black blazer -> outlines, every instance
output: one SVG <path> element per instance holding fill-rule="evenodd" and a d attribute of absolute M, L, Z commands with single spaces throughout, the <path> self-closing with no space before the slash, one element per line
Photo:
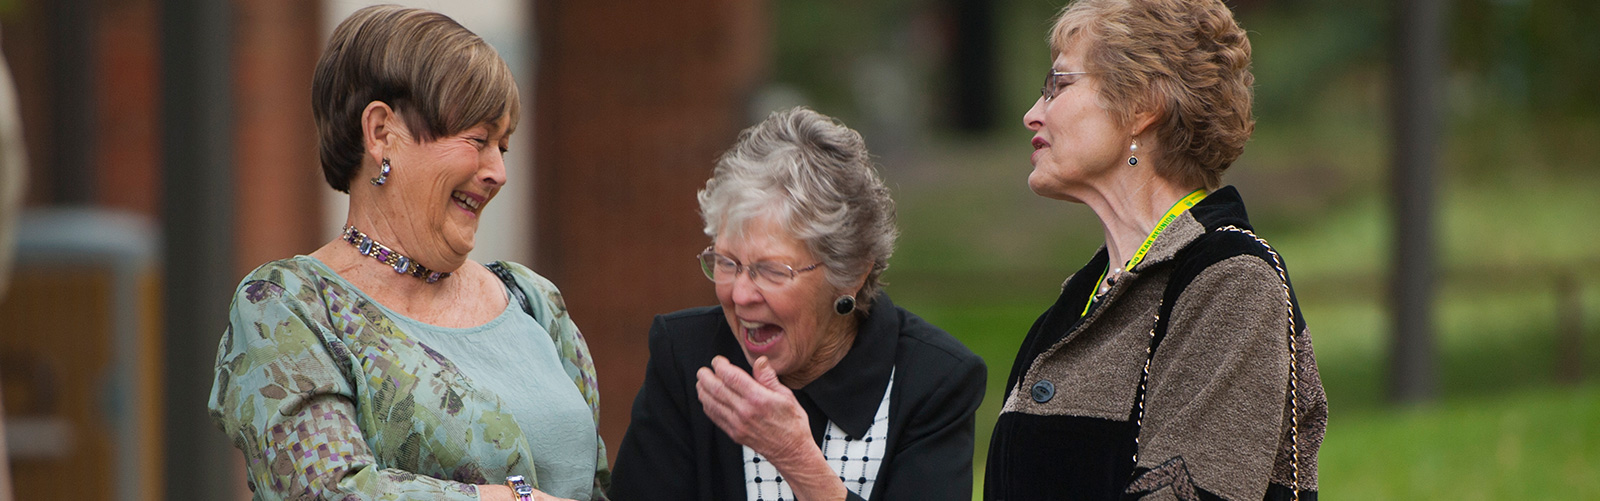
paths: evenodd
<path fill-rule="evenodd" d="M 886 294 L 879 294 L 850 351 L 834 368 L 795 393 L 810 419 L 814 439 L 819 443 L 830 419 L 851 435 L 860 436 L 869 428 L 893 369 L 895 382 L 889 406 L 889 432 L 885 458 L 870 497 L 876 500 L 925 499 L 971 500 L 974 414 L 984 395 L 986 372 L 984 362 L 949 334 L 891 303 Z M 746 500 L 742 447 L 714 425 L 705 413 L 695 391 L 696 371 L 720 354 L 748 372 L 749 366 L 719 306 L 684 310 L 656 317 L 649 334 L 650 357 L 644 383 L 634 401 L 631 420 L 614 466 L 609 497 L 614 500 Z"/>

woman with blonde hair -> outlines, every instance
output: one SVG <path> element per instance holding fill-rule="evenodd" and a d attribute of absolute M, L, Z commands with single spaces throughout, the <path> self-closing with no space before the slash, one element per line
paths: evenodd
<path fill-rule="evenodd" d="M 1317 454 L 1325 430 L 1326 404 L 1307 332 L 1281 256 L 1252 230 L 1239 191 L 1219 184 L 1222 172 L 1239 156 L 1253 129 L 1249 39 L 1221 0 L 1077 0 L 1062 11 L 1048 36 L 1053 60 L 1041 96 L 1023 118 L 1033 132 L 1029 187 L 1040 196 L 1087 205 L 1104 226 L 1105 246 L 1064 283 L 1059 299 L 1039 318 L 1025 338 L 1009 376 L 1003 408 L 994 431 L 986 468 L 985 499 L 1050 499 L 1315 499 Z"/>

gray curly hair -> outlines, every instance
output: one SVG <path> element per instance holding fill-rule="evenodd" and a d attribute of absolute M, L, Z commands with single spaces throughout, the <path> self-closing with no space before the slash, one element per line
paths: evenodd
<path fill-rule="evenodd" d="M 801 106 L 790 110 L 773 112 L 764 121 L 741 132 L 735 146 L 722 155 L 704 189 L 697 193 L 706 232 L 714 241 L 722 230 L 737 234 L 748 220 L 761 216 L 771 216 L 825 263 L 827 280 L 837 288 L 849 287 L 862 272 L 871 269 L 856 295 L 859 315 L 865 316 L 883 283 L 880 278 L 888 264 L 898 232 L 895 222 L 895 206 L 889 192 L 875 170 L 860 134 L 832 118 Z"/>

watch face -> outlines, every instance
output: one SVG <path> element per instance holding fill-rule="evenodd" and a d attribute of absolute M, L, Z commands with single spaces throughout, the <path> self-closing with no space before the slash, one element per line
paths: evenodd
<path fill-rule="evenodd" d="M 519 475 L 507 476 L 507 485 L 512 488 L 515 494 L 520 497 L 533 495 L 534 489 L 528 484 L 527 484 L 524 477 Z"/>

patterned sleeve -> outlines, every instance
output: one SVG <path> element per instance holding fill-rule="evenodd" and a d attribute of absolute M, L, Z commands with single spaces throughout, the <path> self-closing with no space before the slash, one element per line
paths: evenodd
<path fill-rule="evenodd" d="M 505 262 L 506 266 L 511 269 L 529 294 L 529 299 L 536 319 L 552 336 L 563 362 L 563 368 L 578 387 L 585 400 L 591 408 L 596 428 L 596 469 L 592 495 L 594 500 L 606 500 L 605 493 L 610 488 L 610 470 L 604 442 L 600 436 L 599 427 L 600 420 L 598 387 L 596 373 L 587 344 L 578 328 L 569 315 L 562 295 L 553 283 L 520 264 Z"/>
<path fill-rule="evenodd" d="M 249 280 L 242 284 L 234 297 L 229 324 L 220 342 L 213 388 L 208 404 L 211 417 L 245 454 L 249 485 L 258 499 L 300 499 L 373 500 L 428 499 L 477 501 L 477 486 L 413 474 L 402 470 L 378 468 L 365 440 L 351 382 L 346 373 L 351 363 L 349 352 L 307 306 L 313 289 L 276 273 L 273 280 Z"/>

